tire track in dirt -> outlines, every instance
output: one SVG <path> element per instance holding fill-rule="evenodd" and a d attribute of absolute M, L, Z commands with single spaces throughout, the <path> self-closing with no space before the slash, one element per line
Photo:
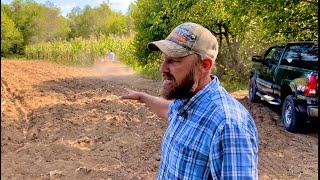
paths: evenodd
<path fill-rule="evenodd" d="M 27 114 L 28 114 L 26 110 L 23 106 L 19 99 L 20 98 L 15 97 L 13 93 L 12 93 L 8 87 L 7 83 L 3 80 L 1 78 L 1 86 L 4 92 L 4 95 L 8 97 L 8 99 L 12 101 L 15 105 L 15 109 L 16 107 L 19 113 L 19 121 L 23 123 L 24 125 L 22 130 L 22 134 L 24 135 L 25 139 L 28 133 L 29 125 L 29 120 L 27 116 Z"/>

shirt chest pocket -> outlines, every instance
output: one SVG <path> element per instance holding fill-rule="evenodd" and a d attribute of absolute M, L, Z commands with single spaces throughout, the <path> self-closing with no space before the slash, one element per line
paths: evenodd
<path fill-rule="evenodd" d="M 189 143 L 184 144 L 176 140 L 173 140 L 172 144 L 174 155 L 174 159 L 176 159 L 176 163 L 193 163 L 197 165 L 204 166 L 206 166 L 208 161 L 209 155 L 209 154 L 204 148 L 203 150 L 200 144 L 199 145 L 199 146 L 188 144 Z"/>

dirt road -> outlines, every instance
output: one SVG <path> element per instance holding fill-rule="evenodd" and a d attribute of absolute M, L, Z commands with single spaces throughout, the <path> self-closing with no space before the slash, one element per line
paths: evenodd
<path fill-rule="evenodd" d="M 11 61 L 1 60 L 1 178 L 6 179 L 116 179 L 155 179 L 159 164 L 161 140 L 167 125 L 165 121 L 158 118 L 143 105 L 138 103 L 119 99 L 124 87 L 128 87 L 150 93 L 154 95 L 159 95 L 161 83 L 141 78 L 137 75 L 120 63 L 111 63 L 90 68 L 82 68 L 68 67 L 47 62 L 37 61 Z M 318 136 L 312 128 L 308 133 L 300 134 L 294 134 L 284 131 L 280 122 L 277 108 L 260 104 L 251 105 L 242 93 L 233 93 L 251 112 L 255 119 L 259 132 L 260 139 L 259 148 L 259 179 L 317 179 L 318 169 Z"/>

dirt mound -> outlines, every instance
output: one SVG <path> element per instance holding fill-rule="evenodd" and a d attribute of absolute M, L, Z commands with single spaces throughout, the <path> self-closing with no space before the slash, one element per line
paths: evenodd
<path fill-rule="evenodd" d="M 1 178 L 6 179 L 48 179 L 52 178 L 67 179 L 155 179 L 159 164 L 161 140 L 168 123 L 158 118 L 143 105 L 132 101 L 120 100 L 124 86 L 147 92 L 154 95 L 159 95 L 161 83 L 144 79 L 133 73 L 134 72 L 119 62 L 111 62 L 103 65 L 98 64 L 91 68 L 82 68 L 68 67 L 47 62 L 37 61 L 11 61 L 1 60 L 1 155 Z M 259 132 L 260 139 L 259 154 L 259 173 L 260 179 L 317 179 L 317 165 L 318 159 L 317 134 L 313 132 L 305 134 L 292 134 L 284 131 L 280 122 L 278 109 L 264 104 L 250 104 L 243 94 L 234 93 L 234 96 L 242 102 L 251 112 L 255 119 Z"/>

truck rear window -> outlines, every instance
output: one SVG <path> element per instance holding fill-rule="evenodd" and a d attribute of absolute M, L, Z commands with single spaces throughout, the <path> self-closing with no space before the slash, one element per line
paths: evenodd
<path fill-rule="evenodd" d="M 318 56 L 318 45 L 310 43 L 305 43 L 307 44 L 295 44 L 291 45 L 287 48 L 282 60 L 281 64 L 283 65 L 287 65 L 291 66 L 304 68 L 309 69 L 317 70 Z"/>

